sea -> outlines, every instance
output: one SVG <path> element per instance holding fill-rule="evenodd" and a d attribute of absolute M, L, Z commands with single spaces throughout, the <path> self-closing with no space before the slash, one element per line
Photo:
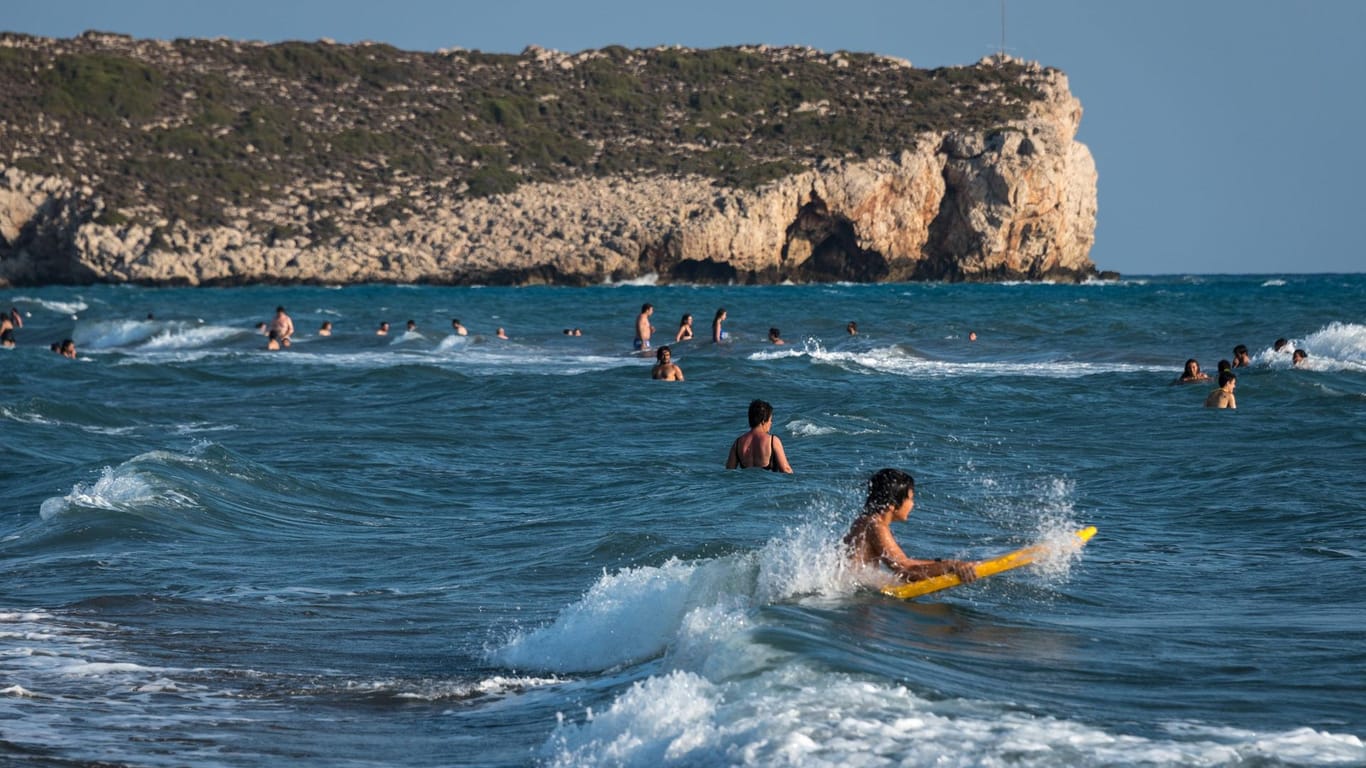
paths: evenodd
<path fill-rule="evenodd" d="M 1366 275 L 1136 276 L 1082 284 L 658 285 L 650 281 L 576 288 L 414 286 L 171 288 L 96 285 L 2 289 L 0 303 L 24 321 L 0 363 L 0 762 L 3 766 L 1362 766 L 1366 751 Z M 892 531 L 914 557 L 982 559 L 1041 541 L 1054 547 L 1040 563 L 907 602 L 880 594 L 875 575 L 849 568 L 840 545 L 874 471 L 889 466 L 916 477 L 916 509 Z M 753 399 L 768 401 L 794 474 L 723 468 Z M 1202 407 L 1214 383 L 1172 384 L 1190 357 L 1209 373 L 1243 343 L 1253 362 L 1237 370 L 1236 410 Z M 668 340 L 684 382 L 652 381 L 653 356 L 632 351 L 634 319 L 650 302 L 656 347 Z M 283 306 L 298 329 L 290 348 L 270 352 L 257 328 Z M 672 343 L 683 313 L 694 315 L 695 339 Z M 1085 548 L 1060 545 L 1091 524 L 1099 531 Z M 711 318 L 725 308 L 724 341 L 711 342 Z M 49 348 L 72 338 L 75 360 Z"/>

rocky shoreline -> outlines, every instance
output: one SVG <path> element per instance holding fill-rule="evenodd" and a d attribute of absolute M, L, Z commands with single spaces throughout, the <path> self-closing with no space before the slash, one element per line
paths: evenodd
<path fill-rule="evenodd" d="M 1097 173 L 1089 150 L 1075 138 L 1082 111 L 1062 73 L 1028 65 L 1042 96 L 1028 105 L 1027 116 L 987 130 L 920 133 L 912 145 L 890 156 L 814 160 L 802 170 L 751 188 L 730 187 L 714 178 L 677 174 L 625 174 L 523 183 L 503 193 L 474 198 L 426 179 L 396 175 L 386 190 L 330 176 L 299 181 L 276 194 L 223 207 L 223 223 L 211 224 L 155 215 L 113 216 L 101 180 L 78 174 L 38 174 L 0 157 L 0 285 L 101 282 L 175 286 L 393 283 L 586 285 L 654 276 L 659 282 L 723 283 L 1042 280 L 1077 281 L 1103 276 L 1088 257 L 1095 233 Z M 385 219 L 390 199 L 401 196 L 406 204 Z M 324 214 L 332 224 L 323 237 L 313 225 Z"/>

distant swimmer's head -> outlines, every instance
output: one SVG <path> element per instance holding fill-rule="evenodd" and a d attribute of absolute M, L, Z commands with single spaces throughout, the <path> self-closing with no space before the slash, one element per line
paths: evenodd
<path fill-rule="evenodd" d="M 1273 345 L 1273 350 L 1279 352 L 1289 344 L 1288 340 L 1284 338 L 1278 338 Z"/>
<path fill-rule="evenodd" d="M 775 327 L 770 327 L 768 334 L 770 340 L 775 340 L 780 338 L 780 332 L 779 328 Z"/>
<path fill-rule="evenodd" d="M 751 428 L 756 427 L 771 420 L 773 411 L 772 406 L 768 403 L 759 399 L 751 401 L 748 411 L 748 422 Z"/>
<path fill-rule="evenodd" d="M 968 337 L 969 341 L 977 341 L 977 335 L 974 331 L 970 331 Z"/>
<path fill-rule="evenodd" d="M 1230 361 L 1226 359 L 1221 359 L 1217 365 L 1217 370 L 1221 372 L 1230 370 L 1232 369 L 1232 365 Z"/>
<path fill-rule="evenodd" d="M 1292 356 L 1292 362 L 1294 365 L 1298 365 L 1302 362 L 1307 359 L 1308 355 L 1306 351 L 1301 349 L 1296 349 Z"/>
<path fill-rule="evenodd" d="M 1236 386 L 1236 375 L 1230 370 L 1221 370 L 1219 374 L 1218 381 L 1219 387 L 1224 387 L 1233 382 Z"/>
<path fill-rule="evenodd" d="M 1235 358 L 1249 355 L 1248 348 L 1243 344 L 1237 344 L 1232 351 Z"/>
<path fill-rule="evenodd" d="M 723 308 L 718 308 L 715 315 L 714 319 L 717 320 L 724 319 L 726 316 L 726 310 Z"/>
<path fill-rule="evenodd" d="M 653 308 L 652 303 L 644 303 L 641 308 L 641 314 L 647 314 L 651 312 Z"/>
<path fill-rule="evenodd" d="M 898 506 L 914 491 L 914 478 L 907 473 L 893 468 L 884 468 L 873 474 L 869 479 L 867 485 L 867 495 L 864 506 L 864 512 L 875 512 Z"/>
<path fill-rule="evenodd" d="M 1195 375 L 1199 373 L 1200 369 L 1199 362 L 1193 358 L 1187 360 L 1185 364 L 1184 370 L 1187 375 Z"/>
<path fill-rule="evenodd" d="M 671 357 L 671 351 L 669 345 L 659 347 L 656 353 L 657 361 L 660 363 L 666 363 L 670 361 Z"/>
<path fill-rule="evenodd" d="M 857 335 L 858 331 L 857 325 L 855 321 L 850 321 L 847 325 L 846 330 L 849 335 Z"/>
<path fill-rule="evenodd" d="M 694 317 L 690 314 L 685 314 L 681 317 L 680 325 L 690 325 Z"/>
<path fill-rule="evenodd" d="M 285 314 L 286 310 L 284 306 L 277 306 L 276 309 L 276 313 L 279 314 Z"/>
<path fill-rule="evenodd" d="M 413 331 L 417 329 L 417 325 L 414 320 L 409 319 L 406 324 L 406 329 L 409 331 Z"/>

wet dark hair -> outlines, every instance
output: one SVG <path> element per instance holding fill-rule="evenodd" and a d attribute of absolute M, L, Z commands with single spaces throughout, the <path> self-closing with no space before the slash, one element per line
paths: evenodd
<path fill-rule="evenodd" d="M 642 313 L 652 309 L 652 303 L 643 303 L 641 310 Z"/>
<path fill-rule="evenodd" d="M 282 306 L 277 306 L 276 311 L 278 313 L 282 313 L 286 311 L 284 306 L 280 305 Z"/>
<path fill-rule="evenodd" d="M 780 336 L 780 333 L 779 329 L 775 327 L 771 327 L 769 330 L 769 334 L 770 338 L 775 338 Z"/>
<path fill-rule="evenodd" d="M 723 308 L 718 308 L 714 317 L 714 319 L 720 319 L 723 314 L 727 311 Z"/>
<path fill-rule="evenodd" d="M 689 313 L 685 313 L 682 317 L 680 321 L 680 325 L 686 324 L 693 316 Z"/>
<path fill-rule="evenodd" d="M 907 473 L 893 468 L 884 468 L 873 474 L 867 482 L 867 496 L 864 506 L 864 512 L 879 512 L 890 506 L 899 505 L 914 488 L 914 478 Z"/>
<path fill-rule="evenodd" d="M 656 355 L 657 361 L 662 362 L 663 360 L 663 355 L 667 352 L 671 354 L 670 346 L 665 345 L 657 348 Z"/>
<path fill-rule="evenodd" d="M 1219 374 L 1218 383 L 1221 388 L 1231 381 L 1236 381 L 1236 375 L 1230 370 L 1221 370 Z"/>
<path fill-rule="evenodd" d="M 772 416 L 773 411 L 771 405 L 765 401 L 758 399 L 751 401 L 748 410 L 748 422 L 751 428 L 755 427 L 769 420 Z"/>
<path fill-rule="evenodd" d="M 1239 344 L 1234 347 L 1233 352 L 1235 357 L 1242 355 L 1248 354 L 1248 348 L 1243 344 Z"/>
<path fill-rule="evenodd" d="M 1218 363 L 1217 368 L 1218 371 L 1223 372 L 1221 371 L 1231 370 L 1232 366 L 1231 362 L 1225 359 L 1221 359 Z"/>
<path fill-rule="evenodd" d="M 1273 348 L 1275 351 L 1279 351 L 1288 344 L 1288 340 L 1284 338 L 1279 338 L 1274 342 Z"/>

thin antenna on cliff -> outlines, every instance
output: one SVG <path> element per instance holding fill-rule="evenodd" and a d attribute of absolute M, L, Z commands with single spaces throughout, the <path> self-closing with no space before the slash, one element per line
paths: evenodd
<path fill-rule="evenodd" d="M 1001 43 L 999 52 L 999 56 L 1003 61 L 1006 54 L 1006 0 L 1001 0 Z"/>

